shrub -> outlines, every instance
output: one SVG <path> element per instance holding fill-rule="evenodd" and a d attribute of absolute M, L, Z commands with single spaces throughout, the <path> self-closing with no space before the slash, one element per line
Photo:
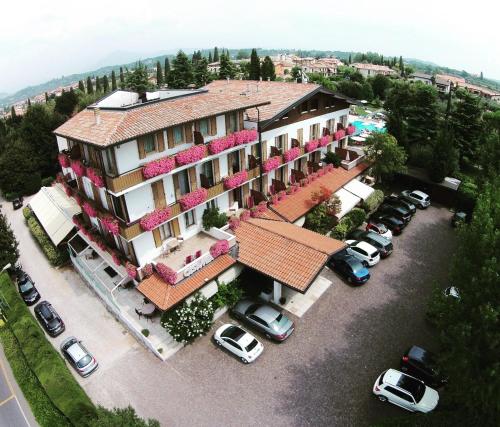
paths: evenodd
<path fill-rule="evenodd" d="M 150 331 L 147 329 L 142 329 L 141 332 L 145 337 L 148 337 L 150 335 Z"/>
<path fill-rule="evenodd" d="M 55 179 L 54 177 L 46 177 L 41 180 L 41 186 L 46 187 L 51 186 Z"/>
<path fill-rule="evenodd" d="M 420 144 L 410 145 L 409 149 L 408 164 L 416 167 L 423 168 L 427 169 L 432 161 L 433 157 L 433 147 L 430 145 Z"/>
<path fill-rule="evenodd" d="M 23 213 L 23 215 L 26 220 L 32 216 L 32 212 L 30 208 L 30 207 L 26 206 L 28 207 L 24 207 L 22 211 Z"/>
<path fill-rule="evenodd" d="M 344 240 L 349 232 L 354 228 L 353 225 L 354 225 L 351 219 L 346 217 L 343 217 L 339 222 L 332 230 L 331 233 L 331 237 L 335 238 L 339 240 Z"/>
<path fill-rule="evenodd" d="M 349 218 L 351 220 L 353 224 L 353 228 L 355 229 L 362 225 L 366 218 L 366 213 L 363 209 L 357 208 L 355 208 L 345 215 L 345 218 Z"/>
<path fill-rule="evenodd" d="M 27 224 L 32 234 L 35 238 L 51 265 L 55 266 L 59 266 L 63 264 L 68 261 L 69 255 L 67 251 L 57 248 L 50 240 L 45 231 L 34 215 L 30 215 L 27 219 Z"/>
<path fill-rule="evenodd" d="M 19 197 L 19 193 L 15 192 L 8 192 L 4 194 L 4 196 L 7 201 L 11 201 Z"/>
<path fill-rule="evenodd" d="M 192 342 L 196 338 L 205 334 L 212 327 L 213 321 L 213 316 L 215 309 L 213 304 L 202 295 L 198 293 L 194 297 L 190 302 L 185 301 L 179 306 L 163 313 L 161 320 L 161 324 L 176 341 L 184 343 Z"/>
<path fill-rule="evenodd" d="M 219 308 L 226 306 L 230 308 L 234 306 L 243 296 L 243 291 L 237 278 L 231 282 L 227 284 L 221 282 L 218 286 L 218 292 L 213 296 L 212 300 L 218 309 Z"/>
<path fill-rule="evenodd" d="M 89 427 L 113 427 L 117 426 L 126 427 L 160 427 L 160 423 L 154 419 L 150 419 L 144 420 L 137 416 L 134 408 L 129 405 L 127 408 L 114 408 L 110 410 L 100 406 L 97 409 L 97 418 L 90 423 Z"/>
<path fill-rule="evenodd" d="M 41 177 L 40 173 L 36 172 L 35 173 L 29 174 L 26 178 L 24 182 L 23 189 L 23 194 L 28 195 L 34 194 L 40 190 L 42 184 Z"/>
<path fill-rule="evenodd" d="M 374 212 L 380 205 L 383 202 L 384 198 L 384 194 L 382 190 L 375 190 L 363 203 L 363 209 L 368 213 Z"/>
<path fill-rule="evenodd" d="M 333 152 L 327 152 L 322 160 L 324 162 L 327 164 L 331 164 L 335 167 L 338 168 L 341 164 L 341 159 L 336 153 L 332 151 Z"/>
<path fill-rule="evenodd" d="M 332 227 L 333 223 L 333 217 L 327 212 L 327 208 L 324 204 L 320 204 L 310 211 L 306 216 L 304 227 L 315 232 L 326 235 Z"/>
<path fill-rule="evenodd" d="M 226 213 L 220 213 L 218 206 L 212 208 L 208 208 L 203 211 L 202 221 L 204 229 L 208 231 L 213 227 L 220 228 L 227 224 L 228 220 Z"/>

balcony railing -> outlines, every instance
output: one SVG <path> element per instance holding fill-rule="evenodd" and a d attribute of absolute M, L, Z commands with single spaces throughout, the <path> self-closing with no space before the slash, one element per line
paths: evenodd
<path fill-rule="evenodd" d="M 117 193 L 134 186 L 139 184 L 145 181 L 142 171 L 142 167 L 132 171 L 119 176 L 115 177 L 106 176 L 106 182 L 107 186 L 112 192 Z"/>

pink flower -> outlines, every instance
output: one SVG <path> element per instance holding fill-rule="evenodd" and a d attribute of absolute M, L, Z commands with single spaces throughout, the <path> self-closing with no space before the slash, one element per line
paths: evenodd
<path fill-rule="evenodd" d="M 300 154 L 300 148 L 298 147 L 294 147 L 288 150 L 283 153 L 284 160 L 287 162 L 289 162 L 297 158 Z"/>
<path fill-rule="evenodd" d="M 172 269 L 164 264 L 160 262 L 156 264 L 156 269 L 161 278 L 167 283 L 171 285 L 175 284 L 177 280 L 177 273 Z"/>
<path fill-rule="evenodd" d="M 281 191 L 278 193 L 278 197 L 280 201 L 285 199 L 286 197 L 286 191 Z"/>
<path fill-rule="evenodd" d="M 305 150 L 306 152 L 310 152 L 315 150 L 317 149 L 319 144 L 318 140 L 311 140 L 305 144 Z"/>
<path fill-rule="evenodd" d="M 235 134 L 231 134 L 211 141 L 208 145 L 208 149 L 211 155 L 212 154 L 217 154 L 230 148 L 234 147 L 236 139 L 234 135 Z"/>
<path fill-rule="evenodd" d="M 70 167 L 70 161 L 67 155 L 63 153 L 59 153 L 58 156 L 58 160 L 61 166 L 61 167 L 68 168 Z"/>
<path fill-rule="evenodd" d="M 76 194 L 75 193 L 74 198 L 76 202 L 79 206 L 82 206 L 83 202 L 83 200 L 80 195 Z"/>
<path fill-rule="evenodd" d="M 221 255 L 226 254 L 229 252 L 229 244 L 227 240 L 219 240 L 210 247 L 209 251 L 213 258 L 216 258 Z"/>
<path fill-rule="evenodd" d="M 175 168 L 175 159 L 171 157 L 165 157 L 160 159 L 152 161 L 148 163 L 143 167 L 142 171 L 144 178 L 149 179 L 159 175 L 168 173 Z"/>
<path fill-rule="evenodd" d="M 145 277 L 148 277 L 152 275 L 153 273 L 153 266 L 150 262 L 143 267 L 142 268 L 142 272 Z"/>
<path fill-rule="evenodd" d="M 240 225 L 240 221 L 239 219 L 235 217 L 231 217 L 228 222 L 229 224 L 229 228 L 233 231 Z"/>
<path fill-rule="evenodd" d="M 100 218 L 101 222 L 102 225 L 104 229 L 109 231 L 110 233 L 114 235 L 118 235 L 119 233 L 119 226 L 118 221 L 117 219 L 110 216 L 104 216 Z"/>
<path fill-rule="evenodd" d="M 137 267 L 128 261 L 127 261 L 125 265 L 126 270 L 129 277 L 133 279 L 136 279 L 137 275 Z"/>
<path fill-rule="evenodd" d="M 345 130 L 343 129 L 341 129 L 336 132 L 335 132 L 334 136 L 336 141 L 338 141 L 344 137 L 345 137 Z"/>
<path fill-rule="evenodd" d="M 324 147 L 329 144 L 330 140 L 329 136 L 324 136 L 319 139 L 319 145 L 320 147 Z"/>
<path fill-rule="evenodd" d="M 240 218 L 239 216 L 240 221 L 247 221 L 250 217 L 250 211 L 246 210 L 245 209 L 242 213 L 241 211 Z"/>
<path fill-rule="evenodd" d="M 277 168 L 281 165 L 281 157 L 279 156 L 275 156 L 270 158 L 263 163 L 263 168 L 265 172 L 269 172 Z"/>
<path fill-rule="evenodd" d="M 331 172 L 335 169 L 334 168 L 333 164 L 327 164 L 326 169 L 327 172 Z"/>
<path fill-rule="evenodd" d="M 245 129 L 240 131 L 233 134 L 235 138 L 235 145 L 239 145 L 250 142 L 254 141 L 258 138 L 258 134 L 257 130 L 251 129 L 253 130 L 247 130 Z"/>
<path fill-rule="evenodd" d="M 347 131 L 347 135 L 351 135 L 355 133 L 356 129 L 357 128 L 353 125 L 349 125 L 346 130 Z"/>
<path fill-rule="evenodd" d="M 183 196 L 179 200 L 179 202 L 183 211 L 188 210 L 202 203 L 206 200 L 208 195 L 208 191 L 204 188 L 200 188 L 196 190 Z"/>
<path fill-rule="evenodd" d="M 85 174 L 86 170 L 85 168 L 79 160 L 72 160 L 71 163 L 71 167 L 75 174 L 79 177 L 83 177 Z"/>
<path fill-rule="evenodd" d="M 271 204 L 275 205 L 278 204 L 279 200 L 280 200 L 278 194 L 273 194 L 271 197 Z"/>
<path fill-rule="evenodd" d="M 224 188 L 230 190 L 228 189 L 233 189 L 241 185 L 248 180 L 248 174 L 246 170 L 243 170 L 233 175 L 223 178 Z"/>
<path fill-rule="evenodd" d="M 89 167 L 87 169 L 87 177 L 91 180 L 94 185 L 100 188 L 104 187 L 104 181 L 103 177 L 93 168 Z"/>
<path fill-rule="evenodd" d="M 141 228 L 146 231 L 149 231 L 155 228 L 159 225 L 165 222 L 170 218 L 171 214 L 171 210 L 169 207 L 157 209 L 146 215 L 141 218 L 140 223 Z"/>
<path fill-rule="evenodd" d="M 88 202 L 84 202 L 82 207 L 84 212 L 89 216 L 91 217 L 95 217 L 97 216 L 97 212 L 94 208 L 94 207 L 89 204 Z"/>
<path fill-rule="evenodd" d="M 96 243 L 99 248 L 103 251 L 107 250 L 106 249 L 106 245 L 103 240 L 98 240 Z"/>
<path fill-rule="evenodd" d="M 261 213 L 262 213 L 266 212 L 268 208 L 267 203 L 266 201 L 261 201 L 257 206 L 258 211 Z"/>
<path fill-rule="evenodd" d="M 204 158 L 206 154 L 206 149 L 204 145 L 194 145 L 188 149 L 180 152 L 175 155 L 175 159 L 176 163 L 180 166 L 190 164 L 198 161 Z"/>

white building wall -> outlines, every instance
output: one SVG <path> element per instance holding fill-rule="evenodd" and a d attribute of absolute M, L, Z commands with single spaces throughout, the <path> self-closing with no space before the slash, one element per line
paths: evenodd
<path fill-rule="evenodd" d="M 137 144 L 137 140 L 133 140 L 114 147 L 114 149 L 118 174 L 122 174 L 132 170 L 138 167 L 139 163 L 139 156 Z"/>
<path fill-rule="evenodd" d="M 137 237 L 132 241 L 138 264 L 141 267 L 150 262 L 160 254 L 161 248 L 156 248 L 153 235 L 151 231 L 143 233 Z"/>
<path fill-rule="evenodd" d="M 167 204 L 168 205 L 174 204 L 176 201 L 175 192 L 172 175 L 167 175 L 167 176 L 163 178 L 164 184 L 165 193 Z"/>
<path fill-rule="evenodd" d="M 154 210 L 155 208 L 151 185 L 147 185 L 140 188 L 127 193 L 124 195 L 128 212 L 130 218 L 130 222 L 133 222 L 139 219 L 146 214 Z"/>
<path fill-rule="evenodd" d="M 56 138 L 58 147 L 58 151 L 60 152 L 64 150 L 68 149 L 68 144 L 67 139 L 57 135 Z"/>

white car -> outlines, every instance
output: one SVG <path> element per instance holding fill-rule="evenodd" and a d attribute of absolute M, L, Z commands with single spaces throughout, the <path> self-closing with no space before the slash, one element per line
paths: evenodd
<path fill-rule="evenodd" d="M 239 326 L 231 324 L 226 324 L 217 329 L 214 335 L 214 339 L 217 344 L 223 347 L 241 359 L 243 363 L 247 364 L 253 362 L 263 352 L 263 345 L 252 335 Z"/>
<path fill-rule="evenodd" d="M 437 406 L 439 399 L 439 395 L 437 391 L 427 386 L 421 381 L 409 375 L 393 369 L 388 369 L 379 376 L 376 381 L 373 388 L 373 392 L 381 402 L 389 402 L 409 411 L 426 413 L 431 411 Z"/>
<path fill-rule="evenodd" d="M 391 241 L 392 241 L 393 236 L 392 231 L 388 229 L 386 225 L 382 223 L 374 221 L 370 221 L 367 223 L 366 230 L 368 231 L 372 231 Z"/>
<path fill-rule="evenodd" d="M 414 204 L 421 209 L 424 209 L 430 206 L 430 198 L 427 194 L 417 190 L 409 191 L 411 190 L 405 190 L 401 192 L 401 194 L 402 198 Z"/>
<path fill-rule="evenodd" d="M 460 300 L 461 298 L 460 292 L 458 288 L 454 286 L 449 286 L 451 287 L 447 287 L 444 291 L 444 295 L 447 297 L 450 297 Z"/>
<path fill-rule="evenodd" d="M 377 264 L 380 260 L 380 255 L 379 251 L 375 247 L 368 243 L 364 241 L 352 240 L 347 240 L 346 243 L 348 246 L 347 253 L 354 256 L 362 262 L 366 266 L 373 266 Z"/>

